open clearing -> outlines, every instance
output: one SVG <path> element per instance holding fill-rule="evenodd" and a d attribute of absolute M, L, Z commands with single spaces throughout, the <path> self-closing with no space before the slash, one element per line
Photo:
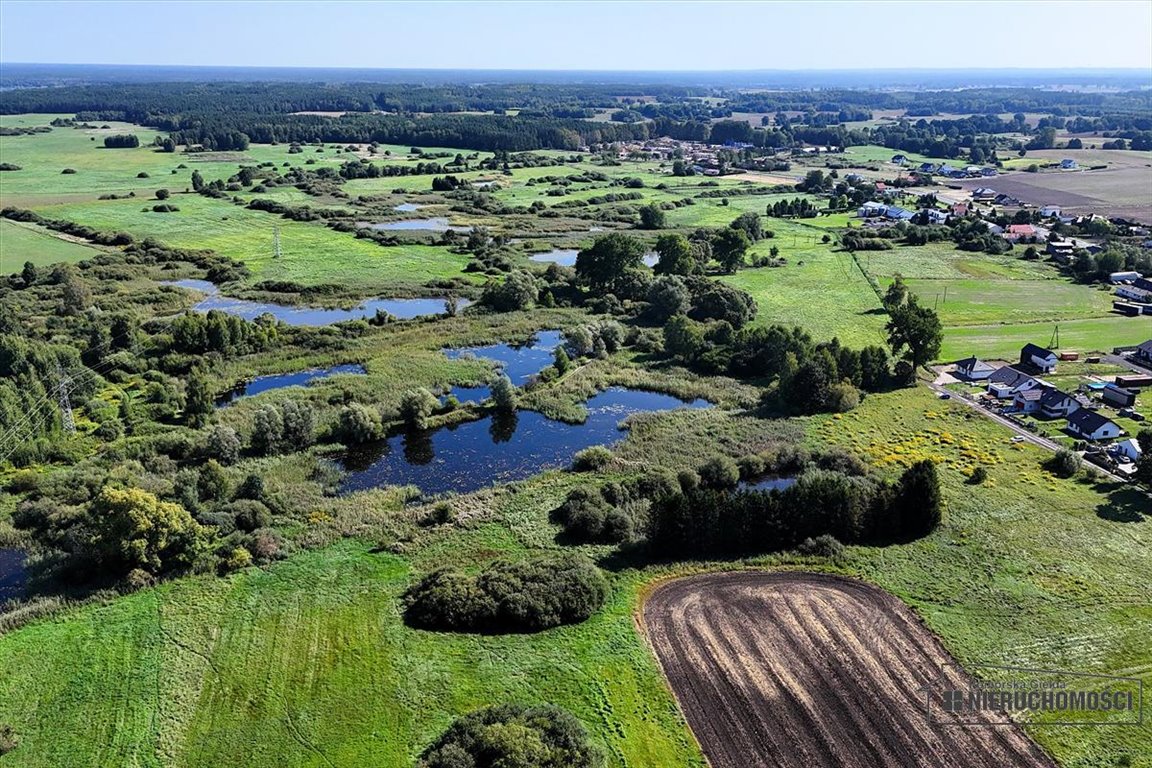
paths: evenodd
<path fill-rule="evenodd" d="M 687 718 L 713 768 L 766 768 L 773 766 L 873 767 L 878 766 L 1051 766 L 1055 764 L 1017 728 L 953 728 L 928 723 L 921 686 L 937 680 L 942 664 L 952 660 L 904 604 L 887 593 L 853 580 L 808 573 L 737 572 L 676 580 L 657 588 L 643 608 L 645 627 Z M 953 682 L 962 687 L 961 673 L 955 671 Z"/>

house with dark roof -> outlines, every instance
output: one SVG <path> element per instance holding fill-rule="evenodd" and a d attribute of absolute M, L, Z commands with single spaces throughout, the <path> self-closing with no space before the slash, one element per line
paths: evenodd
<path fill-rule="evenodd" d="M 1070 415 L 1068 419 L 1067 431 L 1074 436 L 1082 439 L 1096 441 L 1115 438 L 1121 435 L 1122 430 L 1116 423 L 1096 412 L 1088 409 L 1080 409 Z"/>
<path fill-rule="evenodd" d="M 985 202 L 994 200 L 997 196 L 996 190 L 982 187 L 975 189 L 972 193 L 972 198 L 976 201 Z"/>
<path fill-rule="evenodd" d="M 897 154 L 892 157 L 890 162 L 899 165 L 905 165 L 907 162 L 907 157 L 902 154 Z"/>
<path fill-rule="evenodd" d="M 987 392 L 1000 399 L 1004 399 L 1014 396 L 1016 392 L 1043 386 L 1043 381 L 1010 366 L 1003 366 L 992 373 L 987 380 Z"/>
<path fill-rule="evenodd" d="M 958 376 L 969 381 L 981 381 L 986 380 L 992 375 L 996 368 L 988 363 L 984 362 L 973 356 L 957 362 L 955 371 Z"/>
<path fill-rule="evenodd" d="M 1065 418 L 1081 408 L 1081 404 L 1072 396 L 1060 390 L 1053 388 L 1046 388 L 1039 400 L 1039 413 L 1048 418 Z"/>
<path fill-rule="evenodd" d="M 1045 373 L 1052 373 L 1056 368 L 1058 356 L 1052 351 L 1047 349 L 1041 348 L 1036 345 L 1029 343 L 1024 346 L 1021 351 L 1020 362 L 1023 365 L 1030 365 L 1040 370 Z"/>
<path fill-rule="evenodd" d="M 1147 365 L 1152 365 L 1152 340 L 1148 340 L 1137 347 L 1135 353 L 1135 357 Z"/>
<path fill-rule="evenodd" d="M 1077 161 L 1073 159 L 1067 158 L 1060 161 L 1060 168 L 1065 170 L 1076 169 L 1079 167 Z"/>
<path fill-rule="evenodd" d="M 937 167 L 935 163 L 928 162 L 920 163 L 918 170 L 925 173 L 933 173 Z"/>
<path fill-rule="evenodd" d="M 1047 389 L 1040 387 L 1023 390 L 1016 392 L 1013 396 L 1013 406 L 1016 411 L 1022 413 L 1033 413 L 1038 411 L 1040 407 L 1040 402 Z"/>

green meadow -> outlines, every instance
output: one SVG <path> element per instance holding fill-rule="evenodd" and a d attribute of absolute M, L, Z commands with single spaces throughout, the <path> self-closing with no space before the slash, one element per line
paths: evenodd
<path fill-rule="evenodd" d="M 15 222 L 7 219 L 0 219 L 0 274 L 8 274 L 20 271 L 26 261 L 40 267 L 61 262 L 73 263 L 91 258 L 100 253 L 102 249 L 90 245 L 61 238 L 55 233 L 35 225 Z"/>

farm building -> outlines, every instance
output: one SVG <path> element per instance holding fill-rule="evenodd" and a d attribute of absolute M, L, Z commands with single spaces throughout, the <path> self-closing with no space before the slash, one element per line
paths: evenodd
<path fill-rule="evenodd" d="M 867 203 L 857 209 L 857 216 L 860 218 L 872 218 L 884 216 L 887 210 L 888 206 L 878 203 Z"/>
<path fill-rule="evenodd" d="M 997 168 L 985 167 L 981 171 L 981 176 L 988 177 L 993 177 L 998 175 Z"/>
<path fill-rule="evenodd" d="M 1115 383 L 1119 386 L 1126 388 L 1138 388 L 1152 386 L 1152 375 L 1138 374 L 1131 374 L 1127 375 L 1120 375 L 1115 377 Z"/>
<path fill-rule="evenodd" d="M 1109 276 L 1109 280 L 1112 284 L 1131 283 L 1142 278 L 1142 276 L 1139 272 L 1131 271 L 1112 272 Z"/>
<path fill-rule="evenodd" d="M 1113 310 L 1120 313 L 1131 317 L 1135 317 L 1141 315 L 1141 306 L 1137 304 L 1134 304 L 1122 301 L 1113 301 Z"/>
<path fill-rule="evenodd" d="M 1051 205 L 1040 208 L 1040 215 L 1045 218 L 1059 217 L 1061 213 L 1061 209 L 1059 206 Z"/>
<path fill-rule="evenodd" d="M 929 224 L 942 224 L 946 222 L 948 218 L 948 213 L 934 209 L 925 209 L 921 212 L 924 219 L 926 219 Z"/>
<path fill-rule="evenodd" d="M 903 166 L 907 163 L 907 159 L 905 155 L 901 154 L 897 154 L 892 157 L 891 160 L 892 163 Z"/>
<path fill-rule="evenodd" d="M 987 380 L 993 373 L 997 369 L 993 366 L 984 362 L 973 356 L 960 361 L 956 365 L 956 372 L 958 376 L 970 381 L 980 381 Z"/>
<path fill-rule="evenodd" d="M 1127 408 L 1131 407 L 1135 404 L 1137 397 L 1137 391 L 1124 388 L 1116 384 L 1108 383 L 1102 391 L 1102 399 L 1111 406 L 1118 408 Z"/>
<path fill-rule="evenodd" d="M 1017 392 L 1043 386 L 1042 381 L 1010 366 L 1004 366 L 993 372 L 987 379 L 988 383 L 987 388 L 988 393 L 1000 399 L 1004 399 L 1014 396 Z"/>
<path fill-rule="evenodd" d="M 1096 441 L 1115 438 L 1120 436 L 1121 432 L 1120 426 L 1096 412 L 1086 409 L 1080 409 L 1069 416 L 1067 429 L 1069 433 L 1083 439 Z"/>
<path fill-rule="evenodd" d="M 1060 161 L 1060 168 L 1064 170 L 1073 170 L 1079 168 L 1077 161 L 1073 159 L 1065 158 Z"/>
<path fill-rule="evenodd" d="M 1075 246 L 1074 242 L 1070 240 L 1054 240 L 1048 242 L 1046 246 L 1046 253 L 1061 261 L 1071 259 Z"/>
<path fill-rule="evenodd" d="M 1020 363 L 1024 365 L 1031 365 L 1047 374 L 1055 371 L 1058 359 L 1056 354 L 1052 351 L 1047 349 L 1041 348 L 1036 345 L 1029 343 L 1024 346 L 1021 351 Z"/>
<path fill-rule="evenodd" d="M 1116 295 L 1129 300 L 1144 303 L 1152 303 L 1152 290 L 1143 289 L 1134 285 L 1119 285 L 1116 290 Z"/>

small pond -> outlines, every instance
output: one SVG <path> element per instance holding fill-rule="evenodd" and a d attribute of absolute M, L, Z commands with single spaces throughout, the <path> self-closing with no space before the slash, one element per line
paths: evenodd
<path fill-rule="evenodd" d="M 782 491 L 790 487 L 796 483 L 798 478 L 794 477 L 767 477 L 752 481 L 742 481 L 739 487 L 743 490 L 753 490 L 758 491 L 777 490 Z"/>
<path fill-rule="evenodd" d="M 423 206 L 413 203 L 402 203 L 393 207 L 393 210 L 400 212 L 413 212 L 420 209 Z"/>
<path fill-rule="evenodd" d="M 579 249 L 555 249 L 550 251 L 532 254 L 530 260 L 541 263 L 555 263 L 562 266 L 575 266 Z M 653 267 L 659 260 L 658 254 L 651 252 L 645 254 L 642 258 L 643 263 L 649 267 Z"/>
<path fill-rule="evenodd" d="M 326 378 L 334 375 L 347 374 L 354 375 L 367 373 L 364 366 L 359 364 L 346 364 L 323 369 L 312 369 L 283 374 L 259 376 L 240 385 L 218 398 L 217 405 L 222 407 L 242 398 L 285 387 L 306 385 L 313 381 Z"/>
<path fill-rule="evenodd" d="M 416 485 L 427 495 L 450 492 L 466 493 L 494 484 L 527 478 L 546 469 L 567 466 L 576 452 L 589 446 L 612 443 L 624 437 L 618 426 L 627 416 L 638 413 L 666 411 L 678 408 L 705 408 L 711 404 L 703 400 L 684 402 L 670 395 L 612 387 L 587 401 L 588 418 L 585 423 L 577 425 L 554 421 L 529 410 L 503 416 L 490 416 L 481 420 L 430 431 L 412 431 L 349 450 L 342 461 L 349 474 L 341 485 L 341 493 L 391 485 Z"/>
<path fill-rule="evenodd" d="M 0 603 L 10 599 L 22 597 L 27 581 L 27 573 L 25 569 L 26 554 L 23 550 L 8 548 L 0 548 Z"/>
<path fill-rule="evenodd" d="M 562 344 L 561 331 L 540 331 L 526 344 L 518 346 L 504 343 L 492 345 L 444 349 L 446 356 L 451 359 L 473 356 L 494 361 L 516 386 L 522 386 L 535 374 L 553 363 L 554 349 Z M 453 390 L 459 399 L 464 400 L 459 393 L 460 387 Z"/>
<path fill-rule="evenodd" d="M 382 299 L 368 299 L 353 309 L 325 308 L 286 305 L 227 297 L 219 293 L 218 287 L 209 281 L 193 279 L 171 281 L 161 281 L 162 284 L 193 290 L 206 294 L 206 298 L 195 305 L 193 309 L 206 312 L 214 309 L 252 321 L 262 314 L 269 313 L 286 324 L 296 326 L 322 326 L 350 320 L 367 319 L 375 316 L 378 309 L 384 311 L 399 319 L 410 319 L 414 317 L 443 314 L 445 298 Z M 472 302 L 466 299 L 460 299 L 458 306 L 461 310 Z"/>
<path fill-rule="evenodd" d="M 430 218 L 408 219 L 377 223 L 363 222 L 357 222 L 358 226 L 384 231 L 431 231 L 442 232 L 446 231 L 467 232 L 471 231 L 471 227 L 450 225 L 448 218 L 438 217 Z"/>

